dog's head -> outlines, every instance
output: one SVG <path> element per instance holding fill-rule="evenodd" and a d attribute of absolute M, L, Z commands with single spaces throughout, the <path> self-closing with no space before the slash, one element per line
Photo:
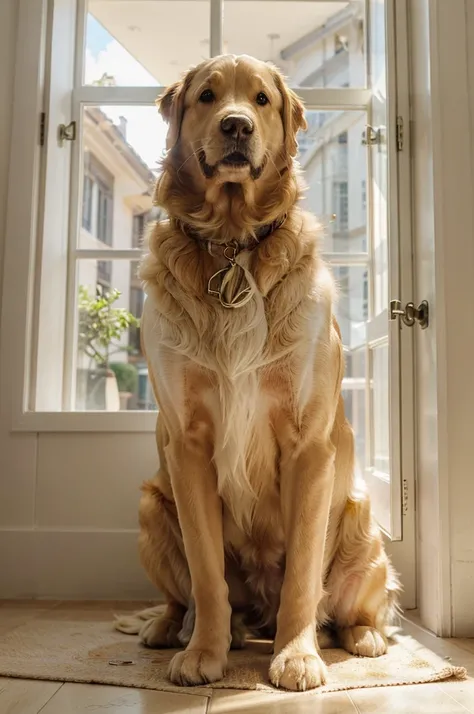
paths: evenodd
<path fill-rule="evenodd" d="M 279 174 L 283 168 L 290 166 L 297 149 L 296 135 L 299 130 L 306 128 L 303 106 L 296 96 L 286 85 L 279 71 L 273 66 L 246 56 L 225 55 L 204 62 L 188 72 L 184 78 L 167 89 L 159 100 L 160 113 L 169 124 L 167 143 L 169 155 L 174 158 L 177 171 L 184 167 L 185 173 L 206 184 L 242 184 L 267 179 L 273 174 Z"/>

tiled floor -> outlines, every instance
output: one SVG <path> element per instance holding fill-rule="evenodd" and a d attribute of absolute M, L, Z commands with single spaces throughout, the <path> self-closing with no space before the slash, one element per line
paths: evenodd
<path fill-rule="evenodd" d="M 389 688 L 355 690 L 347 693 L 299 695 L 270 695 L 262 693 L 225 690 L 214 690 L 211 699 L 191 693 L 175 694 L 107 686 L 58 683 L 0 678 L 0 714 L 110 714 L 352 714 L 449 714 L 474 712 L 474 679 L 460 682 Z M 47 602 L 17 603 L 0 601 L 0 636 L 31 618 L 35 617 L 46 609 L 55 611 L 60 618 L 66 609 L 69 617 L 73 611 L 87 610 L 96 609 L 103 614 L 104 608 L 112 610 L 113 604 L 71 604 Z M 451 658 L 452 662 L 466 667 L 474 677 L 474 640 L 439 640 L 410 622 L 406 622 L 405 631 L 442 656 Z"/>

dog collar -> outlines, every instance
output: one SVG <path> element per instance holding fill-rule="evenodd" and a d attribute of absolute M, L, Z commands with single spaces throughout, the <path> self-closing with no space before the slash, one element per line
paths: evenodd
<path fill-rule="evenodd" d="M 255 236 L 248 236 L 254 241 L 254 245 L 242 245 L 237 238 L 233 239 L 226 243 L 218 243 L 208 240 L 202 238 L 197 230 L 189 224 L 177 218 L 172 219 L 181 232 L 196 241 L 200 246 L 208 251 L 211 255 L 216 256 L 214 250 L 221 248 L 224 255 L 226 250 L 236 250 L 236 254 L 244 250 L 251 250 L 257 246 L 260 241 L 268 237 L 276 230 L 283 226 L 287 218 L 287 213 L 285 215 L 269 224 L 265 224 L 257 229 Z"/>
<path fill-rule="evenodd" d="M 228 262 L 227 266 L 215 272 L 208 280 L 207 294 L 219 300 L 223 307 L 229 309 L 235 309 L 243 306 L 250 301 L 256 289 L 255 283 L 247 268 L 239 262 L 239 255 L 244 252 L 248 253 L 258 245 L 260 241 L 266 238 L 283 225 L 287 218 L 286 213 L 282 218 L 261 227 L 253 238 L 254 246 L 243 246 L 235 239 L 224 244 L 220 244 L 207 240 L 202 239 L 192 227 L 179 219 L 173 219 L 183 233 L 197 241 L 200 246 L 208 251 L 211 255 L 215 256 L 214 250 L 218 248 L 222 249 L 222 255 Z"/>

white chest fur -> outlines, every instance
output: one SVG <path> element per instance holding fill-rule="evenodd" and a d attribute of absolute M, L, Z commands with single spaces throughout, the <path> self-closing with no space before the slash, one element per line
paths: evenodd
<path fill-rule="evenodd" d="M 276 396 L 263 389 L 262 373 L 282 360 L 291 377 L 291 401 L 303 409 L 312 390 L 314 357 L 327 307 L 314 290 L 302 291 L 300 285 L 294 287 L 282 292 L 282 300 L 265 298 L 257 289 L 248 303 L 236 309 L 226 309 L 213 298 L 200 299 L 188 293 L 169 275 L 161 292 L 151 289 L 145 307 L 143 335 L 147 357 L 159 395 L 160 407 L 167 412 L 167 419 L 172 428 L 185 429 L 187 416 L 184 376 L 187 369 L 204 369 L 212 374 L 213 389 L 204 390 L 199 397 L 212 417 L 214 428 L 214 462 L 217 470 L 219 491 L 238 521 L 250 520 L 261 485 L 257 473 L 276 467 L 274 438 L 271 433 L 264 440 L 262 431 L 269 428 L 269 410 Z M 292 298 L 293 304 L 291 310 L 288 305 Z"/>

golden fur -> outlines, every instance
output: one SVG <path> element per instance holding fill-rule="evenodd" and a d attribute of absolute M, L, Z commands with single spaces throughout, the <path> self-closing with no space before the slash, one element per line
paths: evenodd
<path fill-rule="evenodd" d="M 314 218 L 299 207 L 300 182 L 295 161 L 297 132 L 305 126 L 303 107 L 273 66 L 245 57 L 224 56 L 202 63 L 162 96 L 159 110 L 169 122 L 168 151 L 156 189 L 156 201 L 167 210 L 169 219 L 154 226 L 140 271 L 147 293 L 141 333 L 159 410 L 156 433 L 160 467 L 154 479 L 144 485 L 140 508 L 140 552 L 145 569 L 169 603 L 165 615 L 158 617 L 154 609 L 117 621 L 123 631 L 139 631 L 149 647 L 188 645 L 171 660 L 171 681 L 185 685 L 214 681 L 224 674 L 229 646 L 243 645 L 245 626 L 271 633 L 276 638 L 269 676 L 274 685 L 296 690 L 319 686 L 326 677 L 319 651 L 322 625 L 329 625 L 343 647 L 356 654 L 376 656 L 386 652 L 384 626 L 390 622 L 398 584 L 372 517 L 366 487 L 355 471 L 353 433 L 346 419 L 341 394 L 343 355 L 339 331 L 332 312 L 334 293 L 333 280 L 318 251 L 319 228 Z M 230 240 L 239 244 L 236 259 L 251 287 L 252 297 L 243 307 L 228 309 L 207 293 L 208 279 L 229 263 L 223 253 Z M 243 152 L 247 161 L 237 165 L 226 160 L 231 151 Z M 232 116 L 230 136 L 222 127 L 227 116 Z M 271 234 L 257 240 L 264 226 Z"/>

